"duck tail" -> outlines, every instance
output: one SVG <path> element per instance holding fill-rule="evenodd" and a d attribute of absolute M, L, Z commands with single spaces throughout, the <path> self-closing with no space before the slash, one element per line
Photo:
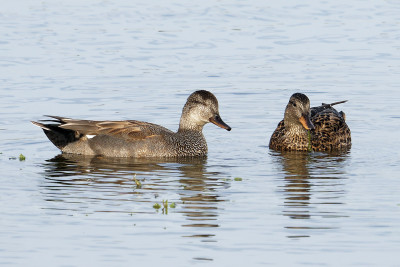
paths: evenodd
<path fill-rule="evenodd" d="M 321 107 L 332 107 L 332 106 L 344 103 L 345 103 L 349 100 L 344 100 L 342 101 L 334 102 L 329 104 L 323 103 L 322 103 Z"/>
<path fill-rule="evenodd" d="M 33 124 L 41 128 L 44 132 L 48 138 L 55 146 L 61 150 L 66 146 L 71 143 L 77 141 L 81 136 L 78 132 L 71 130 L 60 128 L 60 124 L 45 124 L 40 122 L 32 121 L 31 121 Z"/>
<path fill-rule="evenodd" d="M 337 114 L 335 115 L 341 116 L 345 121 L 345 115 L 342 111 L 340 112 L 337 111 L 333 106 L 347 102 L 349 100 L 343 100 L 345 101 L 341 101 L 330 103 L 331 104 L 322 103 L 321 106 L 313 107 L 311 109 L 311 117 L 313 117 L 317 114 L 326 110 L 329 110 L 335 113 Z"/>

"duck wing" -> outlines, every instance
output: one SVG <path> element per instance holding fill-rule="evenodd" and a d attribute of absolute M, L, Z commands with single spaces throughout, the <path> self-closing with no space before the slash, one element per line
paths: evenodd
<path fill-rule="evenodd" d="M 133 120 L 121 121 L 102 121 L 84 120 L 74 119 L 56 116 L 47 116 L 53 119 L 51 121 L 59 123 L 58 127 L 74 131 L 87 136 L 89 138 L 100 135 L 124 139 L 128 141 L 142 140 L 147 138 L 159 136 L 166 133 L 171 133 L 173 132 L 161 126 L 155 124 Z"/>
<path fill-rule="evenodd" d="M 269 147 L 270 148 L 274 149 L 279 150 L 283 149 L 283 145 L 282 141 L 284 137 L 286 131 L 284 125 L 284 120 L 283 120 L 278 123 L 277 127 L 270 138 Z"/>
<path fill-rule="evenodd" d="M 345 117 L 343 112 L 339 112 L 333 108 L 327 108 L 316 114 L 311 119 L 315 127 L 313 131 L 313 149 L 321 151 L 342 149 L 346 148 L 350 148 L 351 144 L 351 133 L 349 128 L 345 121 Z"/>

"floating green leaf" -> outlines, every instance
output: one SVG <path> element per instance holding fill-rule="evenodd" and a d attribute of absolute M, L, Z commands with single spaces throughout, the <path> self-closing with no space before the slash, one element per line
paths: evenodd
<path fill-rule="evenodd" d="M 22 154 L 19 155 L 19 160 L 21 161 L 25 161 L 26 159 L 26 157 Z"/>
<path fill-rule="evenodd" d="M 235 176 L 234 181 L 242 181 L 242 178 L 240 177 L 236 177 Z"/>

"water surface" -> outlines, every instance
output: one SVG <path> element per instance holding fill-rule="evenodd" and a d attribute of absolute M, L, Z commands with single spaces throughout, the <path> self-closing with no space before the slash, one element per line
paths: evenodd
<path fill-rule="evenodd" d="M 127 266 L 133 263 L 148 266 L 159 264 L 179 266 L 198 265 L 230 266 L 257 265 L 291 266 L 399 266 L 397 255 L 400 247 L 399 150 L 400 53 L 399 38 L 400 4 L 396 1 L 274 2 L 246 1 L 215 2 L 149 1 L 24 1 L 3 3 L 1 13 L 0 65 L 2 85 L 0 91 L 0 153 L 0 212 L 0 264 L 24 266 Z M 48 114 L 91 119 L 136 119 L 160 124 L 172 130 L 177 130 L 181 110 L 189 94 L 198 89 L 208 89 L 219 98 L 221 116 L 233 129 L 230 133 L 208 124 L 204 130 L 209 146 L 208 158 L 200 159 L 168 160 L 136 160 L 62 155 L 47 139 L 41 130 L 29 122 Z M 345 111 L 353 142 L 352 149 L 345 153 L 281 153 L 268 150 L 268 140 L 280 120 L 289 97 L 294 92 L 307 93 L 313 105 L 343 100 L 350 100 L 338 108 Z M 19 161 L 20 153 L 27 158 Z"/>

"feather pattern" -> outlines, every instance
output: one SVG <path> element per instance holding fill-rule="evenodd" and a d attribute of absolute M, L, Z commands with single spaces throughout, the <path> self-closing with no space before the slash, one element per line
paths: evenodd
<path fill-rule="evenodd" d="M 342 101 L 329 104 L 323 104 L 320 106 L 309 108 L 309 99 L 303 94 L 296 93 L 292 96 L 286 108 L 285 117 L 278 125 L 271 137 L 269 145 L 271 149 L 283 151 L 308 151 L 310 143 L 313 151 L 329 151 L 346 150 L 351 148 L 351 133 L 349 128 L 345 121 L 345 114 L 336 110 L 333 106 L 347 101 Z M 308 130 L 298 122 L 301 116 L 309 117 L 312 124 L 313 128 L 309 130 L 311 134 L 311 138 L 308 137 Z"/>

